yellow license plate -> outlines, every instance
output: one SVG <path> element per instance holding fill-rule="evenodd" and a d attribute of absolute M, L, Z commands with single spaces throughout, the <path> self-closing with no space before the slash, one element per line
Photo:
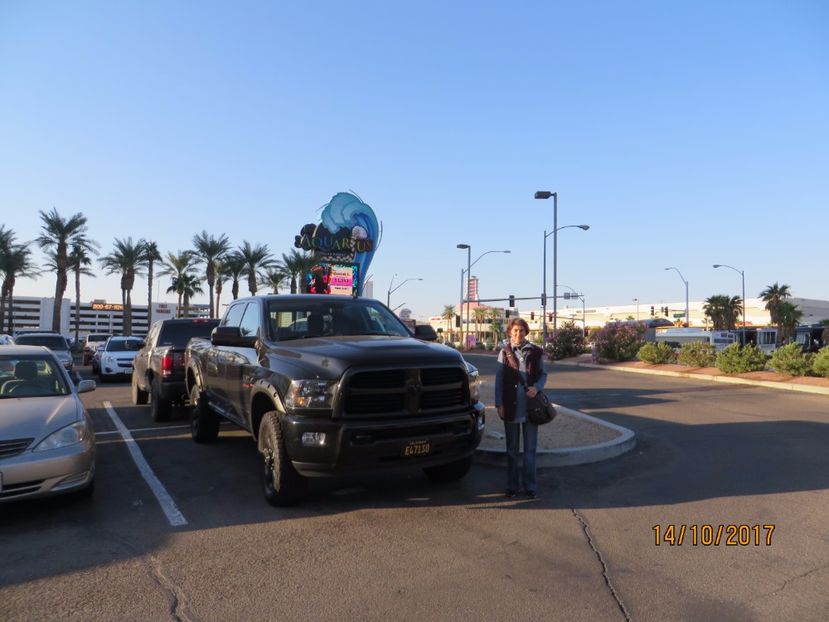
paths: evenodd
<path fill-rule="evenodd" d="M 422 440 L 418 441 L 411 441 L 403 448 L 403 457 L 411 457 L 427 455 L 431 452 L 431 445 L 429 441 Z"/>

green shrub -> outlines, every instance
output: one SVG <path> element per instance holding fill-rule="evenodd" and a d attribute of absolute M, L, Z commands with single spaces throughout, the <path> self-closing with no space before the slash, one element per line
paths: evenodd
<path fill-rule="evenodd" d="M 565 358 L 574 357 L 586 351 L 586 341 L 582 328 L 575 325 L 574 322 L 567 322 L 557 329 L 555 336 L 549 336 L 546 344 L 545 351 L 550 359 L 559 360 Z"/>
<path fill-rule="evenodd" d="M 742 348 L 739 343 L 734 343 L 717 354 L 716 359 L 716 364 L 719 369 L 726 373 L 744 373 L 764 370 L 767 358 L 765 354 L 752 343 Z"/>
<path fill-rule="evenodd" d="M 659 364 L 672 363 L 676 361 L 676 354 L 671 346 L 665 343 L 647 343 L 642 346 L 637 353 L 637 357 L 644 362 L 655 364 Z"/>
<path fill-rule="evenodd" d="M 715 348 L 712 344 L 701 342 L 691 342 L 682 344 L 677 357 L 678 363 L 693 367 L 713 367 L 716 363 L 716 352 Z"/>
<path fill-rule="evenodd" d="M 812 373 L 817 376 L 829 378 L 829 346 L 825 346 L 817 352 L 812 362 Z"/>
<path fill-rule="evenodd" d="M 811 366 L 810 359 L 805 356 L 800 345 L 796 343 L 791 343 L 775 350 L 771 358 L 767 364 L 767 367 L 777 372 L 795 376 L 803 376 L 809 373 Z"/>
<path fill-rule="evenodd" d="M 644 327 L 640 324 L 626 324 L 615 322 L 606 324 L 601 330 L 591 332 L 590 337 L 593 343 L 592 354 L 594 360 L 610 360 L 621 361 L 634 359 L 644 342 Z"/>

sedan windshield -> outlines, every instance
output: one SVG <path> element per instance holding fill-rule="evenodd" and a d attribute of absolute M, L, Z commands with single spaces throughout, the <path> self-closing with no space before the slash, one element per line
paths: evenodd
<path fill-rule="evenodd" d="M 276 341 L 333 336 L 376 335 L 410 337 L 411 334 L 403 323 L 387 309 L 378 303 L 368 300 L 347 299 L 342 301 L 321 300 L 310 297 L 301 301 L 292 300 L 288 301 L 270 300 L 268 309 L 271 339 Z"/>
<path fill-rule="evenodd" d="M 44 346 L 52 350 L 67 350 L 68 348 L 66 341 L 61 335 L 34 335 L 30 334 L 28 335 L 21 335 L 17 340 L 17 345 L 31 345 Z"/>
<path fill-rule="evenodd" d="M 125 351 L 137 351 L 142 347 L 143 343 L 140 339 L 122 339 L 114 340 L 112 339 L 107 342 L 105 349 L 111 352 L 116 351 L 120 352 Z"/>
<path fill-rule="evenodd" d="M 52 357 L 36 356 L 6 356 L 0 356 L 0 399 L 53 396 L 64 396 L 71 392 L 63 374 Z"/>

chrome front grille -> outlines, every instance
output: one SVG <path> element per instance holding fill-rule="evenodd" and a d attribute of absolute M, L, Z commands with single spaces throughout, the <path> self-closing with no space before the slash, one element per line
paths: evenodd
<path fill-rule="evenodd" d="M 34 440 L 34 438 L 25 438 L 21 439 L 0 439 L 0 459 L 9 458 L 20 454 L 28 448 Z"/>
<path fill-rule="evenodd" d="M 463 369 L 455 367 L 432 367 L 404 369 L 359 371 L 351 374 L 344 383 L 342 414 L 347 417 L 413 416 L 452 411 L 468 403 L 467 375 Z"/>

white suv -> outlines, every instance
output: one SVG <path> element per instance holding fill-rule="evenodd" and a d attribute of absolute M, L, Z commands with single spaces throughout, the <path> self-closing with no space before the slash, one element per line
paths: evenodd
<path fill-rule="evenodd" d="M 95 354 L 98 345 L 105 343 L 111 335 L 103 333 L 93 333 L 88 335 L 85 339 L 83 350 L 82 362 L 83 366 L 89 364 L 92 360 Z"/>

